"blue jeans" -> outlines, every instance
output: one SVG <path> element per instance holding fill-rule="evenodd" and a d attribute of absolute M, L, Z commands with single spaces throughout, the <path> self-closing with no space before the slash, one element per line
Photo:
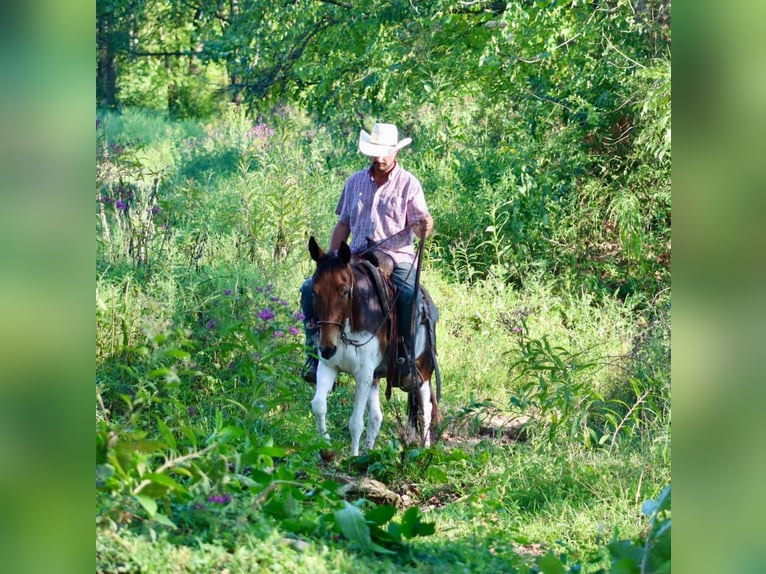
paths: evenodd
<path fill-rule="evenodd" d="M 398 333 L 404 337 L 405 345 L 410 349 L 412 341 L 411 333 L 412 305 L 414 296 L 416 269 L 408 264 L 396 264 L 391 278 L 398 291 L 397 303 L 398 325 Z M 313 349 L 314 343 L 318 330 L 314 325 L 315 318 L 313 306 L 313 292 L 311 288 L 312 281 L 309 277 L 302 285 L 300 289 L 301 297 L 301 310 L 305 317 L 304 322 L 304 329 L 306 337 L 306 345 L 308 349 Z M 416 320 L 416 329 L 420 310 L 422 296 L 418 292 L 418 300 Z"/>

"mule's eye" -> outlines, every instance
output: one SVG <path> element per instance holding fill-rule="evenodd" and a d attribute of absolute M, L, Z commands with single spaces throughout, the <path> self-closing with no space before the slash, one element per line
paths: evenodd
<path fill-rule="evenodd" d="M 349 288 L 343 288 L 340 293 L 341 298 L 349 298 L 351 294 L 351 292 Z"/>

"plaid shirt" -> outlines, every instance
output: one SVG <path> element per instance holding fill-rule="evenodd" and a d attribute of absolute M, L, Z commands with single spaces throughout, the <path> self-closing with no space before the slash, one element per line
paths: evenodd
<path fill-rule="evenodd" d="M 400 167 L 397 163 L 389 175 L 388 181 L 378 189 L 373 179 L 370 168 L 361 170 L 351 175 L 346 182 L 336 209 L 340 221 L 349 225 L 351 232 L 350 249 L 355 253 L 363 250 L 368 247 L 367 237 L 371 238 L 376 243 L 387 238 L 391 238 L 380 245 L 380 249 L 389 254 L 397 264 L 411 264 L 415 261 L 414 234 L 411 228 L 396 235 L 408 226 L 414 224 L 429 214 L 421 184 L 415 176 Z"/>

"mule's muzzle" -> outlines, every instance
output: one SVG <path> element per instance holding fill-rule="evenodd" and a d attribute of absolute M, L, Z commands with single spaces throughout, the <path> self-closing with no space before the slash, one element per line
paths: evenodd
<path fill-rule="evenodd" d="M 322 357 L 326 360 L 330 359 L 335 354 L 337 350 L 337 346 L 324 346 L 320 348 L 320 353 Z"/>

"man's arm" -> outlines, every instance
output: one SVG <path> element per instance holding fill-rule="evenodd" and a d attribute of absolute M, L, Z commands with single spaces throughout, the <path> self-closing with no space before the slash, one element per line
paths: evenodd
<path fill-rule="evenodd" d="M 346 223 L 338 221 L 335 226 L 332 233 L 329 246 L 329 251 L 337 251 L 342 241 L 347 241 L 350 235 L 350 226 Z"/>
<path fill-rule="evenodd" d="M 425 237 L 429 236 L 433 228 L 433 219 L 429 214 L 420 220 L 420 225 L 415 225 L 413 228 L 415 235 L 422 240 Z"/>

